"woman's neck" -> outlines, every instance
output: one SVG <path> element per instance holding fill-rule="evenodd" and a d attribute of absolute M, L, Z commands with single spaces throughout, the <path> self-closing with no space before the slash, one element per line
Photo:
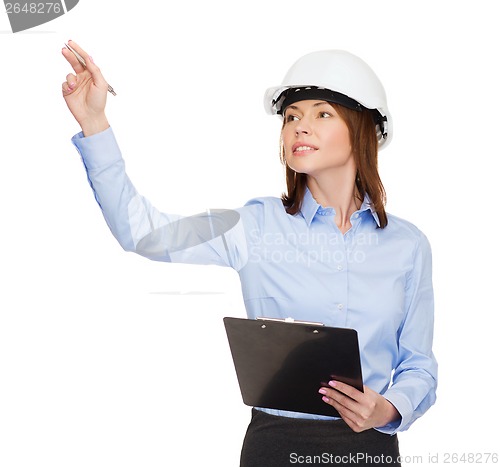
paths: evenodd
<path fill-rule="evenodd" d="M 307 180 L 307 185 L 314 199 L 323 207 L 332 207 L 335 211 L 335 222 L 337 226 L 342 233 L 346 233 L 351 227 L 350 217 L 355 211 L 359 209 L 361 202 L 356 196 L 357 192 L 355 184 L 355 173 L 351 173 L 347 175 L 345 173 L 338 176 L 329 176 L 326 180 L 309 176 Z"/>

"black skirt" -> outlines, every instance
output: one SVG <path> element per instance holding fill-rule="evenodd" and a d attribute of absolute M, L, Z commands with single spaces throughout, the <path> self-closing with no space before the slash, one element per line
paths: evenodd
<path fill-rule="evenodd" d="M 349 465 L 364 466 L 385 465 L 400 466 L 399 459 L 399 449 L 397 435 L 387 435 L 373 429 L 357 433 L 353 431 L 343 420 L 315 420 L 291 418 L 271 415 L 256 409 L 252 409 L 252 418 L 246 433 L 242 448 L 240 467 L 288 467 L 292 465 Z"/>

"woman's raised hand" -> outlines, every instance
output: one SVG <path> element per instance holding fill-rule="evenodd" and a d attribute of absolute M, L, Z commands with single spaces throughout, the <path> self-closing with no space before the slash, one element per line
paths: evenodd
<path fill-rule="evenodd" d="M 100 70 L 93 61 L 92 57 L 81 48 L 78 44 L 73 41 L 69 41 L 68 44 L 85 59 L 86 68 L 81 64 L 73 53 L 67 48 L 62 48 L 62 54 L 73 68 L 74 73 L 68 74 L 65 81 L 62 85 L 63 96 L 71 112 L 81 127 L 85 137 L 102 131 L 108 128 L 109 124 L 105 115 L 105 108 L 108 89 L 108 85 Z"/>

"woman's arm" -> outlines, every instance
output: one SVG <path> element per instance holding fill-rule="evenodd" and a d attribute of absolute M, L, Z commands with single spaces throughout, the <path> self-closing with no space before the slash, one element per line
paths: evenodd
<path fill-rule="evenodd" d="M 397 363 L 394 370 L 393 383 L 383 395 L 397 408 L 401 415 L 401 421 L 387 427 L 388 432 L 395 428 L 399 431 L 407 430 L 412 423 L 425 413 L 436 401 L 437 378 L 438 366 L 432 350 L 434 327 L 434 299 L 432 279 L 432 257 L 430 244 L 424 234 L 420 233 L 413 257 L 413 268 L 407 279 L 405 301 L 406 305 L 405 316 L 398 333 L 399 352 Z"/>
<path fill-rule="evenodd" d="M 387 391 L 381 395 L 365 386 L 365 393 L 361 392 L 350 386 L 336 381 L 330 384 L 333 388 L 322 388 L 318 391 L 324 396 L 323 400 L 337 409 L 348 425 L 356 432 L 375 427 L 380 431 L 391 434 L 397 431 L 404 431 L 433 405 L 436 399 L 437 375 L 437 364 L 432 351 L 434 315 L 431 250 L 427 238 L 421 233 L 414 250 L 412 271 L 408 273 L 406 285 L 405 316 L 398 331 L 398 353 L 391 385 Z"/>
<path fill-rule="evenodd" d="M 232 210 L 209 210 L 195 216 L 185 217 L 160 212 L 138 193 L 125 171 L 125 164 L 104 112 L 108 87 L 99 69 L 88 54 L 75 43 L 71 41 L 71 47 L 84 57 L 87 64 L 86 70 L 68 49 L 63 49 L 63 54 L 77 74 L 69 74 L 62 86 L 64 98 L 71 112 L 82 128 L 82 132 L 74 136 L 72 141 L 81 155 L 94 195 L 113 234 L 123 248 L 154 260 L 203 264 L 214 264 L 233 267 L 238 270 L 245 264 L 247 255 L 245 234 L 239 212 Z"/>

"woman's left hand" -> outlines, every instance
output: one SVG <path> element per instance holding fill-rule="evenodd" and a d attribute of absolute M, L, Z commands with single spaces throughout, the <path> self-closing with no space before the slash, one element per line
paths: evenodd
<path fill-rule="evenodd" d="M 335 408 L 343 419 L 354 432 L 361 432 L 376 427 L 380 427 L 385 425 L 400 418 L 400 414 L 390 402 L 378 393 L 365 386 L 362 392 L 353 387 L 338 381 L 330 381 L 329 384 L 331 388 L 323 387 L 318 391 L 323 395 L 323 401 Z"/>

